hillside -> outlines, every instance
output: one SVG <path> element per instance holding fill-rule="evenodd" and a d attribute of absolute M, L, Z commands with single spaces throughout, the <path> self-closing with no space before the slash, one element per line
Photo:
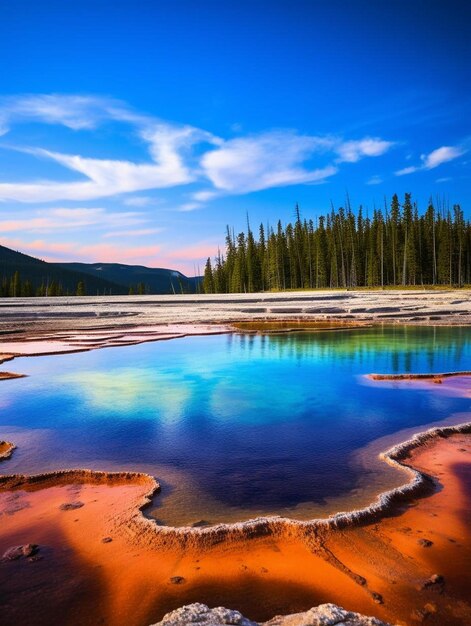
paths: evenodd
<path fill-rule="evenodd" d="M 63 293 L 75 294 L 79 283 L 84 282 L 86 293 L 91 295 L 108 293 L 120 295 L 128 292 L 125 288 L 99 276 L 94 276 L 70 269 L 66 269 L 59 264 L 49 263 L 0 245 L 0 278 L 2 282 L 10 280 L 17 271 L 23 284 L 29 282 L 34 293 L 43 286 L 49 286 L 53 283 L 61 286 Z"/>
<path fill-rule="evenodd" d="M 11 295 L 11 285 L 15 272 L 18 272 L 22 287 L 16 295 L 38 295 L 38 290 L 43 296 L 47 286 L 50 295 L 58 295 L 51 292 L 50 287 L 62 294 L 75 294 L 79 283 L 85 283 L 85 294 L 92 295 L 98 294 L 123 295 L 128 294 L 130 290 L 136 293 L 163 294 L 194 293 L 201 278 L 189 278 L 177 271 L 168 269 L 110 263 L 49 263 L 0 245 L 0 278 L 3 295 Z"/>
<path fill-rule="evenodd" d="M 95 263 L 91 264 L 79 263 L 64 263 L 59 266 L 68 270 L 85 273 L 95 277 L 100 277 L 129 289 L 131 287 L 137 291 L 138 285 L 142 285 L 146 294 L 165 294 L 194 293 L 200 280 L 199 278 L 188 278 L 179 271 L 162 268 L 150 268 L 145 266 L 114 263 Z"/>

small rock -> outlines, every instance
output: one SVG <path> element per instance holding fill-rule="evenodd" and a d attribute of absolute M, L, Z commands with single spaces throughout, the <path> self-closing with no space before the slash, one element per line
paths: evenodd
<path fill-rule="evenodd" d="M 384 602 L 382 595 L 376 592 L 372 592 L 371 594 L 373 601 L 377 604 L 383 604 Z"/>
<path fill-rule="evenodd" d="M 357 584 L 361 586 L 366 586 L 367 582 L 366 578 L 363 577 L 363 576 L 356 574 L 354 574 L 354 579 Z"/>
<path fill-rule="evenodd" d="M 437 612 L 437 605 L 434 603 L 426 603 L 423 608 L 414 610 L 411 615 L 412 618 L 417 621 L 422 622 L 428 617 L 432 614 Z"/>
<path fill-rule="evenodd" d="M 15 546 L 7 549 L 4 553 L 2 559 L 4 561 L 11 561 L 16 560 L 22 557 L 23 556 L 22 547 L 23 546 Z"/>
<path fill-rule="evenodd" d="M 434 574 L 429 579 L 432 584 L 440 584 L 444 583 L 444 578 L 443 576 L 438 574 Z"/>
<path fill-rule="evenodd" d="M 423 547 L 426 548 L 431 547 L 433 544 L 433 542 L 427 539 L 422 538 L 420 539 L 419 539 L 417 543 Z"/>
<path fill-rule="evenodd" d="M 39 548 L 36 544 L 23 544 L 25 545 L 14 546 L 7 549 L 3 555 L 2 560 L 5 561 L 12 561 L 24 557 L 26 558 L 31 557 L 38 552 Z"/>
<path fill-rule="evenodd" d="M 70 510 L 74 510 L 80 508 L 84 506 L 84 503 L 80 501 L 75 501 L 68 503 L 64 503 L 60 505 L 59 509 L 65 511 Z"/>
<path fill-rule="evenodd" d="M 181 576 L 175 576 L 170 578 L 170 582 L 177 585 L 182 584 L 185 582 L 185 578 Z"/>
<path fill-rule="evenodd" d="M 442 592 L 445 581 L 443 576 L 438 574 L 434 574 L 422 584 L 421 589 L 436 589 Z"/>
<path fill-rule="evenodd" d="M 105 537 L 101 539 L 101 542 L 104 543 L 108 543 L 112 542 L 112 538 L 108 536 L 109 537 Z"/>
<path fill-rule="evenodd" d="M 35 544 L 26 544 L 22 546 L 22 552 L 24 557 L 29 557 L 34 555 L 38 550 L 38 546 Z"/>

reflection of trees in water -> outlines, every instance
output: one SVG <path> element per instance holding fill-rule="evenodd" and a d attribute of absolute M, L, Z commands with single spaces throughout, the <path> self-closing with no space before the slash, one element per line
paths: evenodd
<path fill-rule="evenodd" d="M 417 366 L 431 370 L 444 364 L 461 369 L 469 369 L 471 365 L 471 329 L 464 327 L 388 327 L 370 329 L 317 332 L 297 332 L 259 335 L 251 334 L 230 335 L 229 343 L 236 342 L 242 351 L 252 354 L 255 348 L 262 357 L 294 358 L 299 360 L 310 358 L 335 359 L 360 363 L 367 358 L 370 362 L 373 357 L 381 357 L 391 368 L 393 372 L 412 372 Z"/>

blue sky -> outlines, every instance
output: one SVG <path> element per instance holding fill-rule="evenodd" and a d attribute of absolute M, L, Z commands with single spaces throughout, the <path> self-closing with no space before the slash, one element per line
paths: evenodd
<path fill-rule="evenodd" d="M 243 229 L 248 211 L 252 224 L 291 220 L 296 201 L 305 217 L 314 217 L 344 203 L 347 191 L 353 204 L 372 209 L 394 193 L 412 192 L 422 207 L 430 196 L 461 205 L 471 218 L 471 47 L 469 35 L 471 3 L 464 1 L 260 1 L 92 1 L 18 0 L 0 4 L 0 242 L 49 260 L 113 261 L 172 267 L 191 273 L 223 244 L 226 224 Z"/>

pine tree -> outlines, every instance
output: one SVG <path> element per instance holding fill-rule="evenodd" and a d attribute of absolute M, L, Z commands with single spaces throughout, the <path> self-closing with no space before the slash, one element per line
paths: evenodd
<path fill-rule="evenodd" d="M 390 216 L 390 226 L 391 250 L 392 285 L 397 285 L 399 250 L 398 240 L 399 241 L 400 206 L 397 194 L 394 194 L 392 198 Z"/>
<path fill-rule="evenodd" d="M 19 297 L 21 294 L 21 282 L 20 275 L 18 271 L 15 271 L 10 284 L 10 296 L 13 297 Z"/>
<path fill-rule="evenodd" d="M 209 294 L 214 293 L 214 284 L 212 267 L 210 258 L 208 257 L 205 267 L 203 282 L 203 287 L 204 293 Z"/>
<path fill-rule="evenodd" d="M 267 286 L 267 279 L 266 281 L 267 273 L 267 254 L 265 236 L 265 232 L 264 227 L 262 222 L 259 228 L 259 233 L 258 252 L 260 268 L 260 288 L 263 292 Z"/>

